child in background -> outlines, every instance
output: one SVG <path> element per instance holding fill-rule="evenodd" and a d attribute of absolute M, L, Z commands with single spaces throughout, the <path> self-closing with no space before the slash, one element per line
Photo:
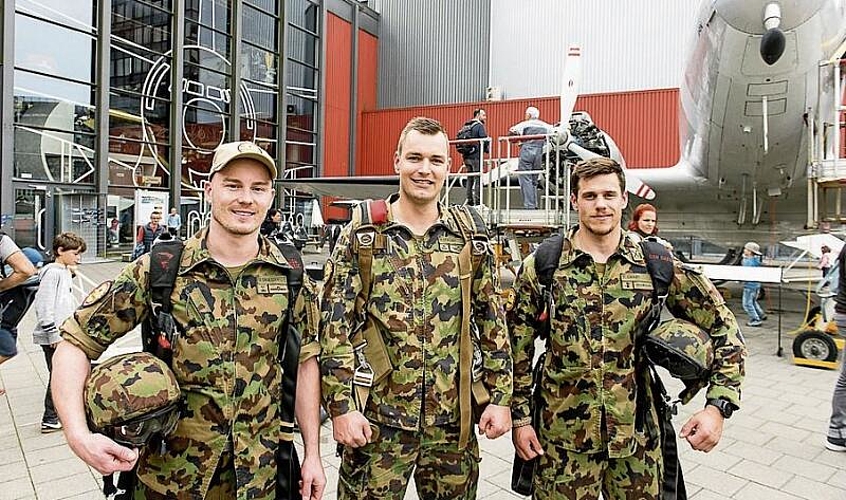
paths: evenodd
<path fill-rule="evenodd" d="M 831 267 L 831 254 L 830 256 L 831 249 L 826 245 L 821 245 L 821 255 L 818 267 L 821 270 L 823 279 L 827 275 Z"/>
<path fill-rule="evenodd" d="M 761 288 L 761 283 L 746 281 L 744 285 L 742 297 L 742 307 L 749 317 L 746 325 L 752 327 L 757 327 L 762 325 L 762 321 L 766 319 L 766 315 L 762 308 L 759 304 L 757 298 Z M 744 246 L 743 252 L 742 265 L 749 267 L 760 267 L 762 264 L 760 246 L 754 242 L 747 242 Z"/>
<path fill-rule="evenodd" d="M 33 341 L 42 348 L 48 368 L 48 372 L 52 374 L 52 357 L 61 338 L 58 331 L 58 326 L 73 313 L 76 307 L 72 286 L 72 273 L 70 267 L 74 267 L 79 263 L 80 255 L 86 251 L 86 242 L 79 236 L 70 232 L 64 232 L 55 237 L 53 241 L 53 253 L 56 261 L 43 267 L 40 272 L 40 284 L 34 300 L 37 319 L 37 324 L 33 332 Z M 48 381 L 44 403 L 44 412 L 41 425 L 41 433 L 53 432 L 62 429 L 54 406 L 51 391 L 51 385 Z"/>

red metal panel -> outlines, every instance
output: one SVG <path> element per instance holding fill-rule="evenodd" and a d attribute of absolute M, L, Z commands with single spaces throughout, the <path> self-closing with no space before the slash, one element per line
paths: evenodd
<path fill-rule="evenodd" d="M 583 95 L 576 101 L 575 109 L 588 112 L 599 127 L 609 133 L 618 144 L 629 167 L 634 168 L 673 166 L 679 159 L 678 117 L 678 89 L 657 90 L 604 94 Z M 423 115 L 438 119 L 453 136 L 464 122 L 471 117 L 474 108 L 483 107 L 487 112 L 487 127 L 489 135 L 495 137 L 507 135 L 508 127 L 524 119 L 525 107 L 534 106 L 540 110 L 541 118 L 552 124 L 559 120 L 559 97 L 544 97 L 540 98 L 389 109 L 366 111 L 362 114 L 362 126 L 359 130 L 361 155 L 355 171 L 357 175 L 383 175 L 392 173 L 392 159 L 399 134 L 408 120 L 415 116 Z M 460 155 L 453 154 L 453 164 L 460 162 Z"/>
<path fill-rule="evenodd" d="M 349 124 L 351 69 L 350 55 L 352 39 L 352 28 L 350 23 L 331 13 L 328 13 L 327 22 L 326 79 L 325 112 L 325 120 L 323 171 L 325 176 L 347 176 L 349 172 L 348 166 L 349 154 Z M 325 219 L 344 217 L 346 211 L 336 207 L 328 207 L 329 199 L 325 199 L 322 208 Z"/>
<path fill-rule="evenodd" d="M 358 109 L 359 113 L 376 109 L 377 103 L 378 56 L 379 58 L 378 38 L 368 33 L 363 30 L 359 30 L 359 45 L 358 62 L 359 66 L 358 75 Z"/>
<path fill-rule="evenodd" d="M 326 76 L 324 156 L 323 163 L 325 176 L 348 176 L 349 139 L 350 82 L 351 62 L 349 56 L 351 49 L 351 24 L 329 12 L 327 20 L 327 52 Z"/>
<path fill-rule="evenodd" d="M 377 106 L 378 55 L 378 38 L 362 30 L 359 30 L 358 75 L 357 114 L 357 136 L 356 165 L 361 164 L 362 154 L 361 146 L 362 128 L 362 115 L 363 111 L 375 110 Z"/>

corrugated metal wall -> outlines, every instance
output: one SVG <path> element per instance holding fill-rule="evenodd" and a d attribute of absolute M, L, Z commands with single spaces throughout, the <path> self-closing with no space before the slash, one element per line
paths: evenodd
<path fill-rule="evenodd" d="M 675 165 L 679 159 L 678 112 L 678 92 L 675 88 L 627 93 L 616 93 L 580 96 L 574 108 L 578 111 L 587 111 L 597 125 L 611 135 L 620 148 L 629 168 L 662 167 Z M 544 120 L 551 123 L 559 120 L 559 99 L 555 97 L 542 98 L 491 102 L 465 103 L 453 105 L 427 106 L 372 111 L 363 113 L 360 140 L 361 159 L 356 168 L 356 175 L 387 175 L 393 173 L 392 160 L 399 134 L 409 119 L 419 115 L 429 116 L 442 122 L 452 137 L 477 107 L 485 107 L 488 117 L 486 126 L 490 137 L 506 136 L 509 127 L 523 119 L 526 107 L 530 105 L 538 107 Z M 453 165 L 459 164 L 460 156 L 453 151 Z"/>
<path fill-rule="evenodd" d="M 491 0 L 491 56 L 490 85 L 502 87 L 504 99 L 560 94 L 562 73 L 568 45 L 581 45 L 582 65 L 581 93 L 592 93 L 679 87 L 682 80 L 683 64 L 689 41 L 696 28 L 694 24 L 700 0 Z"/>
<path fill-rule="evenodd" d="M 488 81 L 490 30 L 490 0 L 466 0 L 456 1 L 434 0 L 381 0 L 379 74 L 379 107 L 389 107 L 474 101 L 484 99 Z"/>

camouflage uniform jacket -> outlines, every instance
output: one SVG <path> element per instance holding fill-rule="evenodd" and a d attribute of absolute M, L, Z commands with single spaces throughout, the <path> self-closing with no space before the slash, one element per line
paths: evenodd
<path fill-rule="evenodd" d="M 388 199 L 388 221 L 379 228 L 387 236 L 388 248 L 381 253 L 374 249 L 372 264 L 372 285 L 365 311 L 377 325 L 384 339 L 393 370 L 384 380 L 373 386 L 365 413 L 369 419 L 407 430 L 416 430 L 420 427 L 459 423 L 459 344 L 462 308 L 457 258 L 464 245 L 463 233 L 445 205 L 439 205 L 440 217 L 424 236 L 413 236 L 409 229 L 394 220 L 389 206 L 394 197 Z M 343 231 L 333 254 L 328 262 L 323 295 L 320 336 L 323 396 L 331 416 L 336 417 L 356 409 L 352 394 L 352 378 L 356 364 L 350 338 L 358 321 L 354 302 L 362 287 L 356 256 L 351 246 L 352 228 L 350 223 Z M 512 385 L 512 362 L 498 280 L 490 248 L 473 279 L 472 308 L 480 333 L 480 343 L 485 371 L 484 382 L 490 393 L 492 405 L 510 405 Z"/>
<path fill-rule="evenodd" d="M 172 368 L 182 391 L 182 415 L 175 432 L 168 437 L 166 450 L 144 448 L 137 475 L 150 488 L 171 498 L 192 499 L 205 497 L 223 449 L 231 447 L 237 476 L 237 499 L 273 498 L 276 472 L 274 454 L 281 432 L 278 418 L 281 384 L 277 336 L 284 319 L 288 301 L 287 283 L 282 269 L 289 266 L 279 250 L 261 236 L 259 254 L 233 279 L 225 268 L 211 257 L 205 245 L 207 230 L 186 242 L 172 296 L 173 314 L 181 335 L 175 339 Z M 61 327 L 64 339 L 81 348 L 92 360 L 98 358 L 109 345 L 139 324 L 148 312 L 150 296 L 148 285 L 149 256 L 144 256 L 123 269 L 114 281 L 103 283 L 88 296 L 77 311 Z M 303 335 L 301 361 L 317 354 L 316 332 L 319 316 L 314 282 L 304 276 L 304 283 L 294 310 L 293 324 Z"/>
<path fill-rule="evenodd" d="M 625 232 L 618 249 L 607 261 L 604 274 L 600 276 L 590 255 L 571 247 L 574 230 L 566 238 L 551 287 L 554 304 L 550 312 L 551 330 L 541 387 L 544 404 L 539 432 L 548 440 L 568 450 L 583 453 L 607 452 L 611 459 L 631 456 L 638 441 L 647 439 L 644 431 L 635 427 L 638 384 L 644 384 L 645 374 L 636 373 L 634 339 L 638 325 L 651 309 L 652 281 L 646 268 L 642 250 L 636 239 Z M 707 278 L 677 262 L 666 305 L 675 317 L 691 321 L 710 334 L 715 346 L 715 364 L 707 394 L 707 398 L 723 398 L 739 406 L 740 388 L 744 375 L 745 347 L 735 318 L 714 286 Z M 516 304 L 509 317 L 514 365 L 514 391 L 512 414 L 515 426 L 530 423 L 531 373 L 535 339 L 539 333 L 537 320 L 543 301 L 532 254 L 525 259 L 515 286 Z M 655 409 L 650 408 L 648 426 L 657 425 Z"/>

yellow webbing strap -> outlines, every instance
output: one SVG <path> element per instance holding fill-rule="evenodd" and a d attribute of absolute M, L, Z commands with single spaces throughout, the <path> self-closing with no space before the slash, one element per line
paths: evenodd
<path fill-rule="evenodd" d="M 470 313 L 472 277 L 471 248 L 472 242 L 466 241 L 458 257 L 458 261 L 462 304 L 462 316 L 459 349 L 459 399 L 460 421 L 459 449 L 463 449 L 468 444 L 472 425 L 471 417 L 472 413 L 471 388 L 472 382 L 472 375 L 471 371 L 473 351 L 470 334 Z"/>
<path fill-rule="evenodd" d="M 479 235 L 487 239 L 487 235 L 478 228 L 476 222 L 466 206 L 455 206 L 450 208 L 460 228 L 466 243 L 469 244 L 475 243 L 476 236 Z M 472 392 L 475 405 L 482 406 L 490 403 L 490 395 L 482 379 L 477 379 L 473 373 Z M 471 274 L 467 299 L 472 293 L 472 281 L 476 276 L 484 254 L 474 251 L 471 254 Z M 468 332 L 469 330 L 469 323 L 472 313 L 472 309 L 463 295 L 462 300 L 463 304 L 467 304 L 462 321 L 466 318 L 468 322 Z M 471 355 L 471 366 L 473 361 Z"/>
<path fill-rule="evenodd" d="M 372 242 L 370 245 L 359 245 L 357 250 L 359 266 L 359 274 L 362 285 L 362 291 L 357 295 L 356 299 L 355 310 L 360 317 L 364 317 L 370 290 L 373 252 Z M 371 386 L 362 384 L 353 384 L 354 394 L 357 406 L 359 411 L 364 412 L 369 397 Z M 357 342 L 354 342 L 354 349 L 359 350 L 365 348 L 360 344 L 368 342 L 362 330 L 355 336 Z M 366 328 L 362 324 L 361 329 Z"/>

